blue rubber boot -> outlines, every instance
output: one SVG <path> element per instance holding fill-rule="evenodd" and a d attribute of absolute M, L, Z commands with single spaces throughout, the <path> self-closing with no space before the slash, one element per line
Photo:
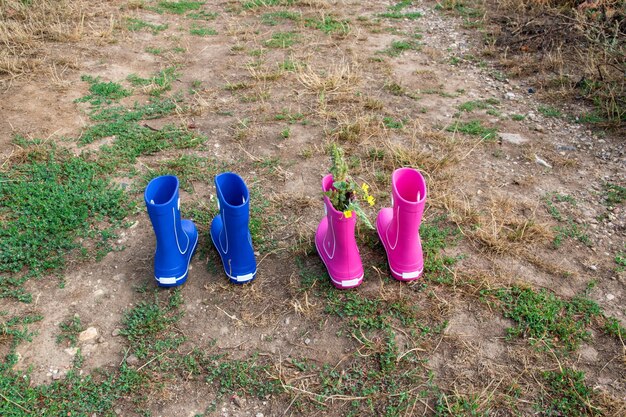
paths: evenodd
<path fill-rule="evenodd" d="M 215 181 L 219 214 L 213 219 L 210 232 L 213 243 L 221 257 L 225 272 L 232 283 L 241 284 L 252 281 L 256 275 L 256 262 L 249 227 L 249 192 L 242 178 L 234 173 L 226 172 L 216 176 Z"/>
<path fill-rule="evenodd" d="M 180 213 L 179 184 L 178 178 L 174 176 L 162 176 L 152 179 L 145 190 L 144 197 L 147 209 L 156 237 L 156 246 L 154 264 L 154 275 L 160 287 L 173 287 L 183 284 L 188 276 L 189 264 L 197 246 L 198 234 L 196 227 L 191 220 L 181 220 Z"/>

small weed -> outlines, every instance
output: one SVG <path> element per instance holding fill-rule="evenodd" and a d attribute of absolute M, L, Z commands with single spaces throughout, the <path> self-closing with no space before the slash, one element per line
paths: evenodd
<path fill-rule="evenodd" d="M 208 12 L 203 10 L 199 10 L 201 11 L 188 13 L 186 16 L 188 19 L 195 20 L 202 20 L 206 21 L 215 20 L 219 15 L 218 13 L 214 12 Z"/>
<path fill-rule="evenodd" d="M 280 69 L 284 71 L 294 72 L 297 68 L 297 64 L 296 62 L 289 59 L 285 59 L 284 61 L 278 64 L 279 68 Z"/>
<path fill-rule="evenodd" d="M 385 127 L 392 129 L 401 129 L 404 127 L 405 121 L 403 120 L 395 120 L 394 118 L 390 117 L 384 117 L 383 119 L 383 123 Z"/>
<path fill-rule="evenodd" d="M 477 109 L 493 109 L 493 106 L 499 104 L 499 101 L 494 99 L 489 99 L 485 100 L 468 101 L 458 106 L 458 110 L 466 112 L 472 112 Z"/>
<path fill-rule="evenodd" d="M 626 188 L 612 183 L 607 182 L 603 186 L 605 193 L 605 197 L 606 205 L 610 207 L 615 207 L 623 203 L 626 199 Z"/>
<path fill-rule="evenodd" d="M 300 21 L 302 18 L 302 14 L 283 10 L 279 11 L 270 13 L 266 13 L 262 15 L 261 20 L 263 24 L 271 26 L 276 26 L 283 21 L 287 20 L 296 21 Z"/>
<path fill-rule="evenodd" d="M 283 109 L 282 111 L 274 116 L 274 119 L 280 121 L 286 121 L 290 124 L 294 124 L 300 122 L 304 123 L 304 114 L 300 113 L 290 113 L 287 109 Z"/>
<path fill-rule="evenodd" d="M 402 19 L 415 20 L 422 17 L 423 15 L 422 13 L 418 12 L 409 12 L 403 13 L 399 11 L 389 11 L 382 13 L 378 14 L 379 17 L 391 19 Z"/>
<path fill-rule="evenodd" d="M 557 118 L 561 118 L 563 115 L 560 110 L 550 106 L 539 106 L 537 110 L 538 110 L 538 112 L 547 117 Z"/>
<path fill-rule="evenodd" d="M 145 52 L 155 55 L 162 55 L 166 50 L 162 48 L 154 47 L 147 47 L 143 50 L 145 50 Z"/>
<path fill-rule="evenodd" d="M 290 129 L 288 128 L 286 128 L 280 132 L 280 135 L 282 139 L 288 139 L 290 137 L 291 133 Z"/>
<path fill-rule="evenodd" d="M 380 52 L 380 53 L 385 54 L 391 57 L 396 57 L 402 54 L 403 52 L 411 50 L 420 50 L 421 46 L 420 42 L 414 41 L 393 41 L 390 47 Z"/>
<path fill-rule="evenodd" d="M 189 33 L 192 35 L 204 37 L 217 35 L 218 33 L 215 29 L 208 27 L 204 27 L 196 25 L 197 24 L 192 24 Z"/>
<path fill-rule="evenodd" d="M 516 322 L 516 326 L 507 330 L 509 337 L 525 337 L 530 339 L 532 344 L 542 348 L 540 342 L 549 347 L 562 347 L 567 351 L 573 351 L 577 349 L 581 342 L 589 340 L 592 334 L 587 330 L 593 319 L 603 316 L 600 308 L 595 302 L 581 297 L 575 297 L 570 300 L 562 299 L 544 289 L 537 292 L 531 289 L 516 286 L 495 290 L 486 290 L 480 293 L 484 295 L 492 295 L 498 300 L 505 317 L 510 318 Z"/>
<path fill-rule="evenodd" d="M 490 128 L 483 126 L 481 121 L 477 120 L 471 120 L 473 121 L 465 122 L 455 121 L 452 125 L 446 128 L 447 131 L 452 132 L 458 132 L 474 136 L 481 136 L 485 140 L 494 140 L 497 135 L 497 130 L 493 128 Z"/>
<path fill-rule="evenodd" d="M 106 103 L 106 104 L 110 103 L 114 100 L 118 100 L 131 95 L 131 91 L 124 89 L 120 84 L 113 82 L 101 82 L 99 76 L 95 78 L 87 75 L 81 77 L 81 81 L 85 81 L 90 84 L 89 91 L 91 93 L 74 101 L 79 102 L 89 102 L 91 105 L 96 106 Z"/>
<path fill-rule="evenodd" d="M 477 396 L 464 396 L 457 394 L 451 395 L 443 394 L 443 393 L 438 396 L 435 406 L 435 417 L 461 416 L 474 417 L 487 417 L 491 414 L 487 411 L 480 411 L 484 406 L 484 401 L 481 401 Z"/>
<path fill-rule="evenodd" d="M 306 19 L 306 26 L 315 28 L 327 34 L 335 33 L 345 35 L 350 32 L 350 27 L 348 21 L 344 20 L 340 21 L 336 20 L 330 16 L 324 16 L 323 19 Z"/>
<path fill-rule="evenodd" d="M 296 0 L 253 0 L 249 1 L 245 1 L 242 6 L 247 9 L 250 9 L 263 7 L 282 6 L 290 6 L 294 4 Z"/>
<path fill-rule="evenodd" d="M 277 32 L 272 34 L 272 37 L 264 43 L 266 47 L 273 48 L 287 48 L 291 46 L 296 43 L 298 39 L 298 35 L 293 32 Z"/>
<path fill-rule="evenodd" d="M 566 367 L 556 371 L 549 371 L 543 372 L 541 376 L 545 385 L 543 385 L 543 394 L 540 398 L 542 414 L 549 415 L 559 415 L 571 417 L 580 417 L 592 415 L 596 415 L 595 408 L 591 405 L 592 401 L 592 390 L 585 384 L 584 373 Z"/>
<path fill-rule="evenodd" d="M 135 74 L 131 74 L 126 78 L 132 85 L 146 88 L 151 96 L 158 97 L 165 92 L 170 91 L 172 87 L 172 83 L 179 75 L 176 67 L 168 67 L 158 72 L 153 76 L 149 78 L 142 78 Z"/>
<path fill-rule="evenodd" d="M 67 340 L 69 346 L 76 346 L 78 339 L 78 334 L 84 329 L 78 316 L 75 316 L 59 324 L 62 333 L 58 335 L 56 339 L 56 343 L 60 344 Z"/>
<path fill-rule="evenodd" d="M 618 265 L 616 269 L 619 273 L 626 270 L 626 253 L 622 252 L 618 252 L 615 256 L 614 260 L 617 265 Z"/>
<path fill-rule="evenodd" d="M 128 30 L 133 31 L 138 31 L 144 29 L 149 29 L 155 35 L 167 29 L 168 25 L 166 24 L 158 25 L 143 21 L 143 20 L 135 18 L 127 18 L 126 22 Z"/>
<path fill-rule="evenodd" d="M 235 83 L 226 82 L 228 83 L 222 88 L 227 91 L 237 91 L 246 89 L 250 87 L 247 83 L 243 82 Z"/>
<path fill-rule="evenodd" d="M 512 114 L 511 117 L 512 120 L 517 121 L 522 121 L 527 117 L 524 115 L 516 114 Z"/>
<path fill-rule="evenodd" d="M 159 1 L 157 8 L 173 14 L 183 14 L 189 11 L 194 10 L 198 10 L 206 2 L 194 1 L 184 1 Z"/>

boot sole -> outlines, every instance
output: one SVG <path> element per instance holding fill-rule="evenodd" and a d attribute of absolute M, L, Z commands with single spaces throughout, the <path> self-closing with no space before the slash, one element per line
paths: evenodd
<path fill-rule="evenodd" d="M 363 281 L 364 273 L 359 277 L 347 280 L 337 280 L 333 278 L 327 265 L 323 258 L 319 247 L 317 241 L 315 243 L 318 254 L 323 263 L 327 270 L 329 276 L 333 285 L 334 286 L 339 289 L 351 289 L 356 287 L 360 285 Z M 346 283 L 348 284 L 343 284 Z"/>
<path fill-rule="evenodd" d="M 164 287 L 173 287 L 181 285 L 186 282 L 188 275 L 189 271 L 189 267 L 191 260 L 195 254 L 199 237 L 197 237 L 195 241 L 192 250 L 190 258 L 189 256 L 187 267 L 185 272 L 182 276 L 177 278 L 175 277 L 162 277 L 160 278 L 155 276 L 155 280 L 157 281 L 159 286 Z"/>
<path fill-rule="evenodd" d="M 405 272 L 399 272 L 394 269 L 391 264 L 389 260 L 389 253 L 386 245 L 384 240 L 381 235 L 380 228 L 377 222 L 376 226 L 377 234 L 385 250 L 387 256 L 389 269 L 393 278 L 399 281 L 408 282 L 416 280 L 420 278 L 423 272 L 423 268 L 419 270 L 415 271 Z"/>
<path fill-rule="evenodd" d="M 226 265 L 222 256 L 220 252 L 217 248 L 216 242 L 215 242 L 211 233 L 209 233 L 214 247 L 220 257 L 225 273 L 231 283 L 237 284 L 241 285 L 252 281 L 256 278 L 257 270 L 251 273 L 243 275 L 233 276 L 228 273 L 226 269 Z"/>

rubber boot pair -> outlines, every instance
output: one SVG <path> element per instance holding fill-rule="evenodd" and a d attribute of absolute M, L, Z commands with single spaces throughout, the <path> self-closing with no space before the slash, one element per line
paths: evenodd
<path fill-rule="evenodd" d="M 400 168 L 392 173 L 392 207 L 381 209 L 376 220 L 376 229 L 387 255 L 391 275 L 396 279 L 402 281 L 411 281 L 419 278 L 423 271 L 423 257 L 419 232 L 426 196 L 426 184 L 419 171 L 409 168 Z M 326 195 L 324 201 L 326 216 L 321 220 L 316 233 L 315 241 L 317 250 L 328 271 L 333 285 L 341 289 L 354 288 L 362 283 L 364 272 L 354 233 L 356 222 L 356 216 L 346 218 L 344 213 L 335 209 Z M 328 175 L 322 179 L 322 191 L 331 191 L 333 182 L 332 175 Z"/>
<path fill-rule="evenodd" d="M 154 179 L 147 186 L 144 195 L 146 205 L 156 237 L 156 246 L 154 264 L 154 276 L 159 286 L 171 287 L 183 284 L 188 276 L 189 264 L 197 246 L 198 234 L 196 227 L 190 220 L 181 219 L 180 214 L 179 183 L 176 176 L 162 176 Z M 219 214 L 213 219 L 210 232 L 212 241 L 220 255 L 225 271 L 231 282 L 242 284 L 253 280 L 256 275 L 256 263 L 250 233 L 248 228 L 249 216 L 249 193 L 243 179 L 234 173 L 222 173 L 215 177 Z"/>

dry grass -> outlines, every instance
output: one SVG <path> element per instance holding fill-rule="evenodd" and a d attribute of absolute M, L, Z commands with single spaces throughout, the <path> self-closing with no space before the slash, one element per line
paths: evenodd
<path fill-rule="evenodd" d="M 115 24 L 114 13 L 109 2 L 88 2 L 81 0 L 68 1 L 34 0 L 27 2 L 16 0 L 2 0 L 0 4 L 0 76 L 4 82 L 26 74 L 32 73 L 40 68 L 49 68 L 55 64 L 63 65 L 64 58 L 55 56 L 55 48 L 49 44 L 74 43 L 83 40 L 86 36 L 99 38 L 111 36 Z"/>
<path fill-rule="evenodd" d="M 493 32 L 496 39 L 495 45 L 505 51 L 506 57 L 503 61 L 515 75 L 539 74 L 539 80 L 547 91 L 569 96 L 582 96 L 588 99 L 608 122 L 620 125 L 626 118 L 626 82 L 623 69 L 626 65 L 626 8 L 622 0 L 526 0 L 520 1 L 506 0 L 486 3 L 485 9 L 490 20 L 498 25 Z"/>
<path fill-rule="evenodd" d="M 327 96 L 332 95 L 349 93 L 355 91 L 359 83 L 360 77 L 353 66 L 345 61 L 340 61 L 339 63 L 332 65 L 327 68 L 319 70 L 310 65 L 298 65 L 296 69 L 296 75 L 299 82 L 310 92 L 319 95 Z"/>

